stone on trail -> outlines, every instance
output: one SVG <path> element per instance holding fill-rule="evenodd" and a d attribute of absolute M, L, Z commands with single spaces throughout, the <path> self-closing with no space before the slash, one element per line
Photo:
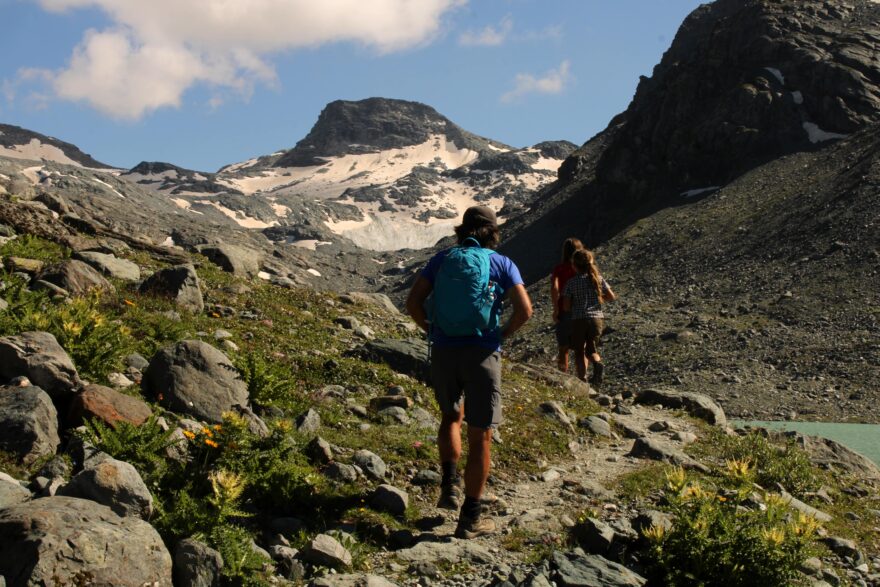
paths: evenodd
<path fill-rule="evenodd" d="M 59 491 L 63 495 L 92 500 L 108 507 L 120 516 L 126 517 L 135 516 L 147 520 L 153 513 L 153 499 L 146 485 L 135 468 L 131 464 L 114 459 L 107 455 L 101 455 L 86 461 L 84 470 L 73 477 L 69 483 Z"/>
<path fill-rule="evenodd" d="M 217 349 L 200 340 L 187 340 L 157 352 L 143 376 L 142 388 L 150 396 L 156 398 L 162 406 L 174 412 L 191 415 L 211 423 L 220 423 L 224 412 L 232 410 L 234 406 L 246 406 L 248 398 L 248 388 L 229 358 Z"/>
<path fill-rule="evenodd" d="M 38 387 L 15 387 L 5 386 L 0 388 L 0 449 L 17 457 L 23 464 L 28 465 L 42 457 L 55 454 L 60 443 L 57 412 L 48 394 Z"/>
<path fill-rule="evenodd" d="M 407 493 L 400 489 L 390 485 L 382 484 L 377 487 L 374 491 L 371 498 L 370 503 L 373 508 L 378 510 L 383 511 L 399 516 L 404 514 L 409 504 L 409 498 Z"/>
<path fill-rule="evenodd" d="M 174 554 L 174 568 L 173 573 L 175 585 L 184 585 L 190 587 L 213 587 L 219 583 L 220 575 L 224 562 L 220 553 L 201 542 L 192 538 L 188 538 L 180 541 L 177 545 Z"/>
<path fill-rule="evenodd" d="M 614 529 L 599 519 L 589 517 L 577 526 L 576 535 L 579 543 L 587 553 L 603 555 L 607 554 L 610 550 L 615 540 L 616 533 Z"/>
<path fill-rule="evenodd" d="M 636 404 L 659 405 L 672 409 L 683 409 L 691 415 L 704 420 L 712 424 L 723 427 L 727 425 L 727 419 L 721 407 L 709 397 L 700 393 L 680 392 L 656 388 L 649 388 L 638 393 L 634 400 Z"/>
<path fill-rule="evenodd" d="M 88 500 L 56 496 L 37 499 L 0 510 L 0 574 L 12 585 L 79 585 L 86 576 L 93 585 L 112 585 L 116 587 L 140 587 L 145 586 L 172 587 L 172 560 L 157 531 L 148 523 L 136 517 L 120 517 L 107 507 Z"/>
<path fill-rule="evenodd" d="M 411 548 L 400 550 L 395 553 L 396 557 L 409 563 L 428 562 L 435 564 L 441 563 L 456 564 L 463 562 L 477 564 L 490 564 L 495 562 L 495 557 L 489 549 L 478 541 L 470 540 L 455 540 L 450 542 L 433 542 L 427 541 L 421 542 Z"/>
<path fill-rule="evenodd" d="M 554 552 L 552 556 L 552 563 L 556 568 L 557 584 L 561 587 L 641 587 L 647 583 L 645 579 L 621 565 L 608 560 L 601 556 L 588 554 Z"/>
<path fill-rule="evenodd" d="M 661 443 L 653 439 L 641 437 L 636 439 L 629 455 L 636 458 L 643 458 L 661 461 L 681 466 L 687 469 L 692 469 L 708 473 L 709 469 L 704 465 L 693 459 L 681 451 Z"/>
<path fill-rule="evenodd" d="M 574 431 L 574 426 L 570 418 L 561 403 L 557 401 L 549 401 L 541 404 L 540 407 L 541 413 L 547 417 L 560 423 L 570 431 Z"/>
<path fill-rule="evenodd" d="M 378 480 L 383 480 L 386 473 L 387 467 L 384 461 L 376 454 L 367 450 L 363 449 L 357 451 L 353 457 L 354 463 L 364 470 L 368 476 Z"/>
<path fill-rule="evenodd" d="M 595 416 L 589 416 L 577 422 L 579 427 L 586 429 L 595 435 L 607 438 L 613 438 L 613 433 L 611 427 L 608 421 L 602 418 Z"/>
<path fill-rule="evenodd" d="M 204 302 L 199 280 L 194 265 L 186 264 L 159 270 L 143 282 L 138 292 L 171 298 L 179 307 L 199 314 L 204 308 Z"/>
<path fill-rule="evenodd" d="M 152 415 L 152 411 L 146 403 L 139 399 L 100 385 L 93 384 L 87 386 L 79 393 L 74 395 L 71 404 L 69 421 L 72 425 L 76 426 L 88 419 L 97 419 L 108 425 L 114 425 L 118 422 L 123 421 L 135 425 L 140 425 Z"/>
<path fill-rule="evenodd" d="M 512 526 L 522 529 L 529 533 L 541 535 L 542 534 L 557 534 L 562 531 L 562 525 L 558 518 L 543 508 L 537 508 L 526 511 L 515 518 L 511 523 Z"/>
<path fill-rule="evenodd" d="M 303 552 L 303 557 L 307 562 L 332 568 L 349 567 L 352 562 L 352 555 L 334 538 L 326 534 L 320 534 L 315 537 L 306 547 Z"/>
<path fill-rule="evenodd" d="M 73 362 L 51 333 L 44 332 L 25 332 L 19 335 L 0 338 L 0 379 L 10 379 L 24 375 L 36 386 L 40 387 L 54 400 L 63 400 L 82 385 Z"/>
<path fill-rule="evenodd" d="M 310 583 L 310 587 L 397 587 L 397 584 L 391 582 L 381 576 L 376 575 L 354 574 L 334 574 L 316 578 Z"/>

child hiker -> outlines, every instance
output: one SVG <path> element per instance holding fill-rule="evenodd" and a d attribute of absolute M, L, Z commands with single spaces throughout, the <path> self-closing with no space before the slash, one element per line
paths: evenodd
<path fill-rule="evenodd" d="M 593 253 L 585 248 L 573 252 L 572 262 L 578 274 L 568 281 L 563 292 L 563 310 L 570 312 L 572 345 L 577 375 L 581 380 L 586 380 L 588 360 L 593 362 L 593 373 L 590 379 L 591 384 L 602 384 L 604 367 L 598 352 L 598 343 L 604 327 L 604 316 L 601 305 L 618 298 L 600 273 Z"/>
<path fill-rule="evenodd" d="M 558 348 L 557 361 L 557 366 L 560 371 L 567 372 L 569 364 L 569 352 L 571 345 L 571 324 L 568 313 L 562 309 L 562 294 L 567 283 L 576 273 L 571 261 L 574 252 L 583 248 L 581 241 L 576 238 L 568 238 L 563 242 L 561 261 L 554 268 L 551 274 L 550 293 L 553 310 L 553 321 L 555 325 L 555 331 Z"/>

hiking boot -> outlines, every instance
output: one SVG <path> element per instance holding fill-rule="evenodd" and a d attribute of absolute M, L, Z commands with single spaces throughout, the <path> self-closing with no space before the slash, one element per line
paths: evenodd
<path fill-rule="evenodd" d="M 459 518 L 458 524 L 454 533 L 454 537 L 462 539 L 470 539 L 485 535 L 494 533 L 496 530 L 496 525 L 493 519 L 486 516 L 480 515 L 474 519 L 461 514 Z"/>
<path fill-rule="evenodd" d="M 593 373 L 590 379 L 589 383 L 598 385 L 603 383 L 603 378 L 604 366 L 602 362 L 593 362 Z"/>
<path fill-rule="evenodd" d="M 452 510 L 456 510 L 460 507 L 463 496 L 463 491 L 458 483 L 450 483 L 448 484 L 441 485 L 441 492 L 437 504 L 437 508 Z"/>

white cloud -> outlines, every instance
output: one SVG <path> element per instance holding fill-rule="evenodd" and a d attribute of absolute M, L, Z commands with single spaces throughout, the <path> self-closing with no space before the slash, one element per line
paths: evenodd
<path fill-rule="evenodd" d="M 559 67 L 548 71 L 540 77 L 527 73 L 518 73 L 515 78 L 514 88 L 501 96 L 501 102 L 511 102 L 527 94 L 535 93 L 546 94 L 557 94 L 562 92 L 571 80 L 569 60 L 564 60 Z"/>
<path fill-rule="evenodd" d="M 97 8 L 106 13 L 115 25 L 104 31 L 89 30 L 74 50 L 67 68 L 56 72 L 43 72 L 56 97 L 84 102 L 113 117 L 135 120 L 158 108 L 179 106 L 187 89 L 199 83 L 232 90 L 247 98 L 257 83 L 276 84 L 274 67 L 265 59 L 274 53 L 338 42 L 357 42 L 382 54 L 418 46 L 433 40 L 440 31 L 443 15 L 468 0 L 334 0 L 328 3 L 311 0 L 97 0 L 36 0 L 46 11 L 59 12 L 81 8 Z"/>
<path fill-rule="evenodd" d="M 466 31 L 459 36 L 459 44 L 465 46 L 497 46 L 502 45 L 510 34 L 513 28 L 513 19 L 508 15 L 503 18 L 497 27 L 490 25 L 479 31 Z"/>

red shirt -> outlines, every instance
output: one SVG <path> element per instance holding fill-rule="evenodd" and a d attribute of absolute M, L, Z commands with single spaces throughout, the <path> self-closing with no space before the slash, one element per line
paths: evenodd
<path fill-rule="evenodd" d="M 577 274 L 575 269 L 571 263 L 559 263 L 553 270 L 551 274 L 551 281 L 556 278 L 558 281 L 558 290 L 561 296 L 565 289 L 565 287 L 568 281 Z"/>

